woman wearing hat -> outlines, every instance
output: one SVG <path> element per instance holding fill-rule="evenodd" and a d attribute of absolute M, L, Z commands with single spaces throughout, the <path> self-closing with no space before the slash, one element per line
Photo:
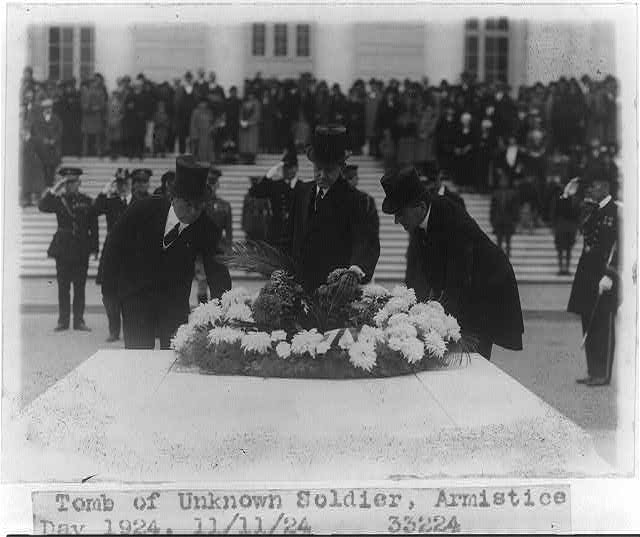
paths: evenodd
<path fill-rule="evenodd" d="M 386 195 L 382 207 L 383 213 L 395 215 L 395 222 L 402 225 L 412 236 L 414 250 L 407 255 L 415 265 L 407 273 L 413 275 L 406 285 L 415 289 L 419 301 L 433 296 L 441 300 L 446 310 L 457 318 L 464 334 L 477 338 L 477 352 L 489 360 L 493 344 L 514 350 L 522 350 L 523 324 L 518 289 L 511 264 L 505 255 L 480 228 L 464 209 L 443 196 L 434 196 L 427 193 L 414 168 L 409 168 L 387 174 L 380 180 Z"/>
<path fill-rule="evenodd" d="M 355 285 L 359 282 L 369 281 L 372 277 L 379 257 L 380 247 L 378 234 L 367 225 L 367 200 L 365 196 L 347 183 L 342 174 L 342 169 L 347 157 L 347 132 L 341 125 L 316 126 L 312 144 L 306 155 L 313 164 L 315 181 L 298 184 L 294 191 L 286 248 L 290 251 L 298 265 L 299 276 L 307 290 L 313 290 L 325 283 L 329 273 L 338 268 L 350 269 L 343 277 L 345 285 Z"/>
<path fill-rule="evenodd" d="M 189 298 L 194 275 L 195 256 L 202 255 L 207 279 L 212 297 L 220 297 L 223 292 L 231 288 L 231 280 L 227 268 L 215 260 L 220 231 L 204 212 L 210 191 L 207 185 L 208 167 L 200 165 L 191 157 L 178 157 L 176 164 L 176 176 L 171 188 L 172 200 L 154 196 L 136 202 L 117 223 L 104 248 L 103 271 L 103 287 L 109 292 L 117 295 L 122 307 L 125 348 L 153 349 L 158 333 L 161 349 L 168 349 L 171 338 L 179 326 L 187 321 L 189 312 Z"/>

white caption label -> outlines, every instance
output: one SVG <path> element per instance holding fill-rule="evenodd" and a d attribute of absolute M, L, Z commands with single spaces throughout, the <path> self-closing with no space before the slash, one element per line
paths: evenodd
<path fill-rule="evenodd" d="M 183 533 L 208 534 L 241 533 L 245 534 L 378 533 L 388 533 L 545 532 L 567 533 L 571 531 L 570 489 L 568 485 L 538 485 L 517 487 L 409 488 L 350 488 L 242 490 L 159 490 L 33 492 L 34 532 L 38 534 L 160 534 Z"/>

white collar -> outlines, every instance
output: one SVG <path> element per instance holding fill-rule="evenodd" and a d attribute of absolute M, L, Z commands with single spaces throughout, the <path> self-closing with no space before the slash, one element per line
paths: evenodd
<path fill-rule="evenodd" d="M 441 184 L 440 189 L 439 187 L 438 194 L 439 196 L 443 196 L 445 194 L 446 186 L 443 184 Z M 430 210 L 430 207 L 429 208 Z"/>
<path fill-rule="evenodd" d="M 428 210 L 426 215 L 422 222 L 418 226 L 426 232 L 427 232 L 429 216 L 430 216 L 431 204 L 429 204 Z"/>
<path fill-rule="evenodd" d="M 172 205 L 171 205 L 168 212 L 167 219 L 165 227 L 164 235 L 166 235 L 170 230 L 174 228 L 176 224 L 180 224 L 178 231 L 180 235 L 188 226 L 181 222 L 178 218 Z"/>
<path fill-rule="evenodd" d="M 126 195 L 125 199 L 127 206 L 130 204 L 133 197 L 132 193 L 130 192 Z"/>
<path fill-rule="evenodd" d="M 603 208 L 611 201 L 612 197 L 611 195 L 607 195 L 599 204 L 599 208 L 601 209 Z"/>

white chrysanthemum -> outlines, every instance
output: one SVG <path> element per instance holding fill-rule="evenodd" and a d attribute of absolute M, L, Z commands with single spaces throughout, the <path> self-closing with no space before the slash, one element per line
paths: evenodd
<path fill-rule="evenodd" d="M 390 296 L 391 294 L 389 290 L 383 286 L 375 284 L 368 284 L 362 287 L 363 296 L 369 298 L 382 298 Z"/>
<path fill-rule="evenodd" d="M 437 312 L 442 315 L 445 315 L 445 311 L 444 308 L 441 303 L 435 300 L 430 300 L 426 302 L 425 307 L 433 309 Z"/>
<path fill-rule="evenodd" d="M 401 345 L 399 350 L 405 359 L 411 364 L 419 362 L 424 356 L 424 351 L 425 347 L 422 341 L 414 337 L 402 340 Z"/>
<path fill-rule="evenodd" d="M 338 342 L 338 346 L 343 350 L 347 350 L 354 344 L 354 340 L 350 330 L 346 329 L 343 334 L 340 338 Z"/>
<path fill-rule="evenodd" d="M 376 360 L 376 355 L 374 345 L 370 342 L 362 342 L 358 341 L 349 348 L 349 360 L 352 365 L 369 372 L 375 366 Z"/>
<path fill-rule="evenodd" d="M 445 326 L 446 330 L 445 339 L 457 342 L 461 339 L 461 330 L 459 324 L 455 318 L 451 315 L 447 315 L 445 321 Z"/>
<path fill-rule="evenodd" d="M 241 340 L 243 333 L 242 331 L 229 327 L 216 327 L 208 332 L 208 339 L 211 345 L 217 345 L 223 343 L 233 344 Z"/>
<path fill-rule="evenodd" d="M 398 285 L 393 288 L 391 292 L 394 298 L 400 298 L 408 303 L 410 307 L 417 303 L 416 297 L 414 289 L 408 288 L 403 285 Z"/>
<path fill-rule="evenodd" d="M 324 340 L 316 344 L 316 352 L 318 355 L 322 355 L 329 351 L 331 347 L 331 342 L 326 340 Z"/>
<path fill-rule="evenodd" d="M 192 323 L 198 326 L 207 326 L 210 322 L 213 326 L 223 316 L 223 311 L 219 299 L 214 299 L 205 304 L 201 304 L 193 310 L 189 316 L 189 323 Z"/>
<path fill-rule="evenodd" d="M 446 318 L 437 314 L 431 308 L 428 311 L 418 316 L 411 316 L 411 322 L 418 330 L 421 335 L 430 331 L 436 331 L 441 337 L 445 337 L 447 332 L 446 322 Z"/>
<path fill-rule="evenodd" d="M 316 328 L 308 331 L 304 330 L 296 334 L 293 338 L 291 344 L 291 352 L 294 354 L 300 355 L 308 353 L 314 358 L 316 354 L 316 347 L 324 338 L 323 334 L 319 333 Z"/>
<path fill-rule="evenodd" d="M 251 295 L 245 288 L 239 287 L 240 288 L 231 289 L 227 291 L 222 295 L 221 302 L 222 306 L 226 309 L 230 308 L 233 304 L 245 304 L 251 301 Z"/>
<path fill-rule="evenodd" d="M 387 323 L 389 327 L 390 326 L 398 324 L 405 324 L 410 322 L 410 319 L 408 314 L 404 313 L 396 313 L 392 315 L 388 319 Z"/>
<path fill-rule="evenodd" d="M 399 351 L 402 347 L 403 340 L 401 338 L 397 337 L 392 337 L 388 339 L 387 345 L 391 350 L 395 351 Z"/>
<path fill-rule="evenodd" d="M 265 332 L 250 332 L 243 335 L 241 342 L 241 348 L 246 353 L 254 352 L 255 353 L 264 354 L 270 350 L 271 346 L 271 337 L 269 333 Z"/>
<path fill-rule="evenodd" d="M 279 358 L 284 359 L 288 359 L 291 354 L 291 345 L 285 341 L 280 341 L 276 346 L 276 352 Z"/>
<path fill-rule="evenodd" d="M 277 342 L 286 340 L 287 336 L 287 335 L 286 331 L 282 330 L 276 330 L 271 333 L 271 341 L 273 342 Z"/>
<path fill-rule="evenodd" d="M 358 336 L 358 342 L 373 342 L 374 345 L 379 342 L 382 343 L 385 341 L 385 338 L 383 330 L 373 327 L 369 325 L 363 325 Z"/>
<path fill-rule="evenodd" d="M 394 296 L 389 300 L 385 306 L 385 308 L 389 315 L 392 315 L 398 313 L 406 313 L 412 305 L 410 301 L 405 297 L 398 297 Z"/>
<path fill-rule="evenodd" d="M 428 355 L 438 358 L 442 358 L 445 353 L 447 348 L 444 340 L 436 331 L 431 331 L 426 333 L 423 337 L 424 345 L 425 350 Z"/>
<path fill-rule="evenodd" d="M 230 306 L 227 311 L 226 316 L 229 320 L 239 321 L 248 323 L 253 322 L 253 316 L 250 308 L 248 305 L 241 303 L 235 303 Z"/>
<path fill-rule="evenodd" d="M 179 326 L 174 336 L 171 340 L 171 348 L 177 352 L 184 352 L 188 346 L 192 343 L 194 338 L 196 334 L 196 327 L 194 324 L 188 323 Z"/>
<path fill-rule="evenodd" d="M 417 330 L 412 324 L 408 323 L 397 323 L 387 327 L 385 334 L 387 338 L 392 338 L 396 337 L 403 340 L 409 338 L 413 338 L 417 337 Z"/>
<path fill-rule="evenodd" d="M 389 317 L 389 312 L 385 309 L 387 308 L 383 308 L 377 312 L 374 316 L 374 323 L 375 321 L 377 327 L 382 327 L 386 321 Z"/>

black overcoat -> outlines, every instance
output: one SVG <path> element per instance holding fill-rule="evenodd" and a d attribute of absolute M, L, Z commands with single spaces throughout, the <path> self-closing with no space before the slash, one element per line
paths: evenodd
<path fill-rule="evenodd" d="M 348 184 L 341 176 L 318 204 L 318 211 L 313 210 L 317 190 L 315 182 L 297 183 L 294 193 L 285 248 L 291 253 L 299 268 L 299 275 L 306 289 L 312 290 L 324 283 L 330 272 L 338 268 L 347 268 L 353 265 L 360 267 L 365 273 L 364 282 L 371 280 L 379 257 L 380 249 L 379 234 L 371 225 L 371 209 L 366 195 Z"/>
<path fill-rule="evenodd" d="M 221 233 L 204 212 L 195 222 L 185 229 L 167 250 L 163 250 L 163 241 L 170 202 L 165 198 L 153 196 L 136 202 L 124 213 L 106 240 L 103 256 L 103 290 L 112 295 L 116 294 L 121 302 L 130 299 L 142 301 L 152 300 L 164 315 L 176 320 L 176 325 L 186 321 L 189 311 L 189 299 L 194 273 L 194 265 L 197 254 L 202 254 L 208 283 L 212 297 L 220 297 L 224 291 L 231 288 L 231 280 L 227 267 L 215 261 L 216 249 Z"/>
<path fill-rule="evenodd" d="M 272 214 L 267 231 L 266 240 L 272 245 L 278 247 L 283 247 L 283 242 L 286 238 L 294 192 L 290 185 L 284 179 L 273 181 L 265 177 L 249 189 L 249 195 L 258 198 L 268 198 L 271 205 Z"/>
<path fill-rule="evenodd" d="M 509 260 L 499 247 L 494 244 L 465 210 L 444 196 L 438 196 L 432 200 L 426 233 L 420 229 L 414 233 L 408 254 L 408 262 L 415 265 L 408 268 L 407 286 L 415 289 L 418 300 L 424 300 L 431 297 L 441 299 L 446 310 L 457 318 L 463 332 L 490 339 L 494 343 L 505 348 L 516 350 L 522 349 L 522 334 L 524 330 L 518 289 L 514 273 Z"/>

